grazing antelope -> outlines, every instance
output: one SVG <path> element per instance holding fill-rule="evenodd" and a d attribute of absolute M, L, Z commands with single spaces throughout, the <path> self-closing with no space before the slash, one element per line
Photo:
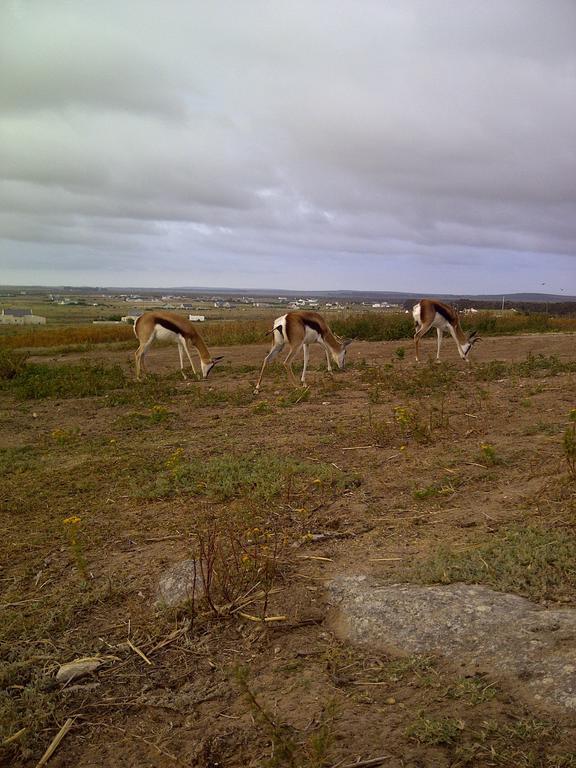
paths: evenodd
<path fill-rule="evenodd" d="M 212 358 L 203 340 L 192 323 L 180 315 L 172 312 L 158 311 L 149 311 L 138 317 L 134 325 L 134 332 L 140 343 L 135 355 L 136 367 L 136 379 L 140 381 L 140 371 L 144 369 L 144 358 L 154 339 L 165 340 L 174 340 L 178 346 L 181 370 L 183 378 L 187 378 L 184 369 L 183 352 L 186 353 L 194 374 L 196 375 L 195 367 L 188 348 L 188 340 L 196 349 L 200 358 L 203 379 L 207 378 L 212 368 L 222 357 Z"/>
<path fill-rule="evenodd" d="M 416 353 L 416 361 L 419 362 L 418 349 L 420 340 L 431 328 L 435 328 L 437 333 L 437 351 L 436 360 L 439 361 L 441 344 L 443 333 L 447 330 L 453 337 L 458 349 L 461 358 L 469 363 L 468 354 L 474 344 L 480 340 L 475 330 L 468 335 L 462 330 L 457 312 L 450 306 L 434 299 L 423 299 L 414 306 L 412 312 L 416 326 L 416 331 L 414 336 Z"/>
<path fill-rule="evenodd" d="M 298 384 L 292 368 L 292 362 L 296 354 L 303 348 L 304 364 L 300 382 L 305 386 L 305 379 L 309 355 L 309 344 L 318 343 L 322 345 L 326 353 L 328 371 L 332 371 L 331 360 L 335 362 L 340 370 L 344 367 L 346 351 L 352 339 L 340 339 L 333 334 L 323 317 L 318 313 L 310 311 L 294 311 L 286 314 L 276 319 L 273 325 L 273 345 L 271 350 L 264 360 L 254 392 L 258 393 L 266 364 L 275 358 L 287 344 L 289 348 L 289 352 L 283 364 L 286 368 L 290 382 L 297 388 Z"/>

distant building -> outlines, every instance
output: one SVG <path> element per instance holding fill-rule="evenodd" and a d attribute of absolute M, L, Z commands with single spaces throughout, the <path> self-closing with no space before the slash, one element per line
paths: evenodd
<path fill-rule="evenodd" d="M 198 315 L 188 314 L 188 319 L 193 322 L 204 322 L 206 318 L 205 317 L 204 315 Z"/>
<path fill-rule="evenodd" d="M 0 324 L 36 325 L 42 324 L 46 324 L 46 318 L 41 316 L 37 316 L 33 314 L 31 309 L 4 308 L 0 315 Z"/>
<path fill-rule="evenodd" d="M 135 311 L 125 316 L 121 317 L 122 322 L 134 324 L 136 320 L 144 313 Z"/>
<path fill-rule="evenodd" d="M 20 318 L 21 317 L 32 316 L 33 314 L 31 309 L 13 308 L 6 308 L 2 310 L 2 315 L 16 317 Z"/>

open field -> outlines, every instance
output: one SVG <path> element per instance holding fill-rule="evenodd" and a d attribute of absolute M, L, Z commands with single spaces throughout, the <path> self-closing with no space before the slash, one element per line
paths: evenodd
<path fill-rule="evenodd" d="M 569 436 L 576 403 L 576 335 L 565 333 L 488 337 L 474 349 L 472 366 L 463 366 L 450 339 L 444 342 L 442 364 L 414 363 L 410 341 L 359 341 L 350 347 L 348 370 L 328 375 L 320 347 L 311 348 L 310 389 L 292 391 L 280 366 L 269 367 L 259 397 L 251 392 L 266 348 L 261 343 L 224 345 L 210 349 L 225 358 L 206 383 L 180 379 L 176 346 L 154 347 L 147 358 L 152 377 L 139 385 L 133 381 L 133 349 L 100 346 L 66 353 L 50 351 L 18 363 L 0 384 L 2 538 L 0 542 L 0 654 L 0 763 L 33 767 L 69 717 L 73 721 L 47 765 L 56 768 L 194 766 L 328 768 L 386 755 L 390 768 L 480 767 L 565 768 L 576 766 L 575 721 L 522 696 L 507 680 L 484 674 L 466 678 L 447 659 L 417 656 L 398 658 L 341 644 L 334 636 L 326 608 L 324 583 L 339 573 L 367 573 L 387 582 L 477 581 L 545 603 L 576 608 L 576 480 Z M 155 607 L 158 577 L 175 562 L 201 554 L 210 565 L 211 589 L 180 609 Z M 63 687 L 54 681 L 58 666 L 81 656 L 104 659 L 99 671 Z M 422 343 L 426 354 L 435 351 L 435 338 Z"/>

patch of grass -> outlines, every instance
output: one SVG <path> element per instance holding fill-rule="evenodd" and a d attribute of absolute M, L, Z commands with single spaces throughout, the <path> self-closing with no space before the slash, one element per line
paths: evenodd
<path fill-rule="evenodd" d="M 16 473 L 32 469 L 38 456 L 38 449 L 34 446 L 21 446 L 23 447 L 0 448 L 0 476 L 5 476 L 11 473 Z"/>
<path fill-rule="evenodd" d="M 478 381 L 493 381 L 513 376 L 528 378 L 537 378 L 541 376 L 554 376 L 566 373 L 576 372 L 576 361 L 561 361 L 555 356 L 538 355 L 528 354 L 526 360 L 518 362 L 509 363 L 495 360 L 476 364 L 473 369 L 474 375 Z"/>
<path fill-rule="evenodd" d="M 462 479 L 453 475 L 447 475 L 438 482 L 421 488 L 414 489 L 413 493 L 413 497 L 418 500 L 425 500 L 452 496 L 453 494 L 457 492 L 458 488 L 462 483 Z"/>
<path fill-rule="evenodd" d="M 576 589 L 576 537 L 567 531 L 518 526 L 508 529 L 490 542 L 464 552 L 455 552 L 443 546 L 431 557 L 415 565 L 403 574 L 405 579 L 421 583 L 484 583 L 502 592 L 512 592 L 538 600 L 556 598 Z"/>
<path fill-rule="evenodd" d="M 278 455 L 253 453 L 240 455 L 230 454 L 202 459 L 197 458 L 187 459 L 182 449 L 177 449 L 168 457 L 162 470 L 147 484 L 138 480 L 138 494 L 150 498 L 160 498 L 183 494 L 199 495 L 222 501 L 245 497 L 262 502 L 269 501 L 282 495 L 288 500 L 302 499 L 335 487 L 345 487 L 351 480 L 341 472 L 337 472 L 330 464 L 309 463 Z"/>
<path fill-rule="evenodd" d="M 311 391 L 309 387 L 290 390 L 288 394 L 280 397 L 277 402 L 278 406 L 284 408 L 289 408 L 309 400 Z"/>
<path fill-rule="evenodd" d="M 488 765 L 519 768 L 573 768 L 576 764 L 576 754 L 572 752 L 562 754 L 556 751 L 559 729 L 556 724 L 531 718 L 518 718 L 512 725 L 491 721 L 484 721 L 470 734 L 474 740 L 472 743 L 457 746 L 455 752 L 456 761 L 454 765 L 461 766 L 476 765 L 478 760 L 486 760 Z"/>
<path fill-rule="evenodd" d="M 433 656 L 418 654 L 408 656 L 399 658 L 388 661 L 384 667 L 386 676 L 390 681 L 395 682 L 401 681 L 408 677 L 416 677 L 420 679 L 428 677 L 434 670 L 436 664 L 436 660 Z"/>
<path fill-rule="evenodd" d="M 153 427 L 165 422 L 171 419 L 175 416 L 174 412 L 161 405 L 155 404 L 146 412 L 134 412 L 126 414 L 117 420 L 118 427 L 132 429 L 143 429 Z"/>
<path fill-rule="evenodd" d="M 473 676 L 460 678 L 457 682 L 450 686 L 447 692 L 448 697 L 454 699 L 462 700 L 469 705 L 474 706 L 494 699 L 500 691 L 496 683 L 488 682 L 485 676 L 479 674 Z"/>
<path fill-rule="evenodd" d="M 502 459 L 497 454 L 495 447 L 491 444 L 487 443 L 480 444 L 480 452 L 477 458 L 477 462 L 487 467 L 497 465 L 502 463 Z"/>
<path fill-rule="evenodd" d="M 180 390 L 171 382 L 152 375 L 150 375 L 142 382 L 128 382 L 125 388 L 112 392 L 106 396 L 106 405 L 113 407 L 131 406 L 134 407 L 152 407 L 170 398 L 186 394 L 186 390 Z"/>
<path fill-rule="evenodd" d="M 380 366 L 363 366 L 360 373 L 361 379 L 364 383 L 378 384 L 381 390 L 415 396 L 437 392 L 447 393 L 454 390 L 459 372 L 455 365 L 443 364 L 430 363 L 407 369 L 402 368 L 393 364 L 387 364 Z"/>
<path fill-rule="evenodd" d="M 443 397 L 427 401 L 425 405 L 420 403 L 396 405 L 392 409 L 391 419 L 381 421 L 373 418 L 370 405 L 368 411 L 369 428 L 373 438 L 377 444 L 383 446 L 399 440 L 405 442 L 412 440 L 419 443 L 426 443 L 431 441 L 437 431 L 448 427 L 449 419 L 446 408 L 445 398 Z"/>
<path fill-rule="evenodd" d="M 73 365 L 64 365 L 26 364 L 22 370 L 4 384 L 3 388 L 21 400 L 52 398 L 78 398 L 96 396 L 126 387 L 128 383 L 124 372 L 120 366 L 107 366 L 102 363 L 84 363 Z"/>
<path fill-rule="evenodd" d="M 268 401 L 263 400 L 259 402 L 254 406 L 252 410 L 254 414 L 267 414 L 273 412 L 273 408 Z"/>
<path fill-rule="evenodd" d="M 407 728 L 406 733 L 408 737 L 422 744 L 437 746 L 449 746 L 454 744 L 460 740 L 463 731 L 465 727 L 463 721 L 448 717 L 444 718 L 435 718 L 420 716 Z"/>
<path fill-rule="evenodd" d="M 527 436 L 539 434 L 543 434 L 551 436 L 559 434 L 562 430 L 561 425 L 550 422 L 539 421 L 529 425 L 523 430 L 523 434 Z"/>

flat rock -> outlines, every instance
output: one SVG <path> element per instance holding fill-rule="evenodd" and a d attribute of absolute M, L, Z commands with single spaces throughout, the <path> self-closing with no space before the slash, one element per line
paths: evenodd
<path fill-rule="evenodd" d="M 200 568 L 198 562 L 193 559 L 186 559 L 172 566 L 160 576 L 156 594 L 156 606 L 173 608 L 178 607 L 193 599 L 197 599 L 204 595 L 204 586 Z"/>
<path fill-rule="evenodd" d="M 104 659 L 97 657 L 84 657 L 62 665 L 59 668 L 56 674 L 56 678 L 57 682 L 64 684 L 92 673 L 104 664 Z"/>
<path fill-rule="evenodd" d="M 512 679 L 520 692 L 542 704 L 553 705 L 572 710 L 576 709 L 576 611 L 572 609 L 545 609 L 520 596 L 497 592 L 483 585 L 454 584 L 446 586 L 424 586 L 409 584 L 381 585 L 365 576 L 340 576 L 329 587 L 330 601 L 334 609 L 331 618 L 333 628 L 340 637 L 357 644 L 373 646 L 397 655 L 432 653 L 441 655 L 473 672 L 481 669 L 497 677 Z"/>

